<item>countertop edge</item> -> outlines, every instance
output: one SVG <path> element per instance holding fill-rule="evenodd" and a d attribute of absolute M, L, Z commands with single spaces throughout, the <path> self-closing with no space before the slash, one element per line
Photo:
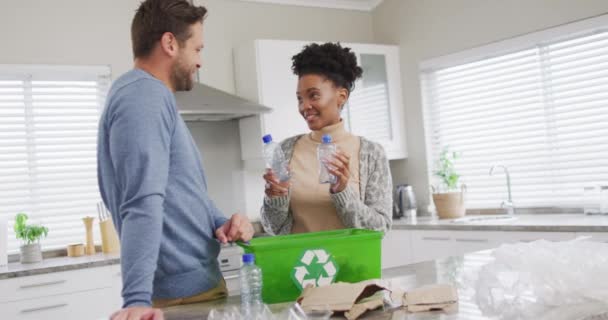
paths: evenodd
<path fill-rule="evenodd" d="M 91 268 L 108 266 L 115 265 L 120 263 L 120 258 L 116 257 L 117 258 L 105 258 L 100 260 L 94 261 L 87 261 L 79 263 L 70 263 L 62 265 L 42 266 L 39 268 L 35 268 L 23 270 L 11 271 L 0 273 L 0 280 L 12 279 L 15 278 L 53 273 L 60 272 L 78 270 Z M 53 259 L 58 259 L 56 258 L 52 258 L 41 261 L 43 262 Z"/>
<path fill-rule="evenodd" d="M 423 230 L 444 231 L 448 230 L 455 231 L 497 231 L 520 232 L 608 232 L 608 226 L 548 226 L 532 225 L 528 226 L 524 225 L 472 225 L 468 224 L 440 225 L 419 225 L 397 224 L 393 224 L 392 230 Z"/>

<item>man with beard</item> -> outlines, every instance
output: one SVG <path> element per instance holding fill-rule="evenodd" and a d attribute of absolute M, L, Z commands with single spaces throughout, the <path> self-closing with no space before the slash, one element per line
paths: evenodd
<path fill-rule="evenodd" d="M 217 260 L 221 242 L 252 239 L 253 227 L 246 217 L 237 213 L 228 219 L 219 211 L 208 196 L 206 180 L 198 150 L 185 123 L 179 114 L 173 92 L 191 90 L 193 86 L 193 77 L 200 67 L 200 52 L 203 47 L 203 21 L 207 12 L 204 7 L 192 5 L 188 0 L 145 0 L 139 7 L 132 22 L 131 31 L 135 68 L 116 79 L 109 92 L 105 109 L 100 120 L 98 139 L 98 180 L 102 199 L 110 211 L 121 240 L 121 256 L 123 309 L 113 314 L 112 319 L 162 319 L 162 311 L 152 308 L 204 301 L 226 296 L 226 289 Z"/>

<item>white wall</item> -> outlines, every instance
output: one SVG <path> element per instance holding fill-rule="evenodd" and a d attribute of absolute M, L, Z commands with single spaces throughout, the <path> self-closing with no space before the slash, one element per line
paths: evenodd
<path fill-rule="evenodd" d="M 218 207 L 227 215 L 229 215 L 244 207 L 240 194 L 234 194 L 234 190 L 239 190 L 238 185 L 239 181 L 234 181 L 233 175 L 235 171 L 240 169 L 241 165 L 240 141 L 238 123 L 235 119 L 231 121 L 213 122 L 187 122 L 188 126 L 195 139 L 202 156 L 203 165 L 206 170 L 207 180 L 210 196 Z"/>
<path fill-rule="evenodd" d="M 0 63 L 98 64 L 111 64 L 114 77 L 123 73 L 132 67 L 132 57 L 130 39 L 130 23 L 140 0 L 3 0 L 0 4 L 0 35 L 4 41 L 0 53 Z M 234 71 L 232 65 L 232 49 L 243 41 L 259 38 L 372 42 L 371 15 L 363 12 L 262 4 L 230 0 L 195 0 L 197 4 L 205 5 L 209 11 L 205 26 L 206 47 L 203 52 L 203 66 L 201 74 L 203 82 L 229 92 L 234 92 Z"/>
<path fill-rule="evenodd" d="M 114 78 L 132 68 L 132 57 L 130 39 L 130 23 L 140 0 L 1 0 L 0 5 L 0 38 L 2 42 L 0 53 L 0 64 L 97 64 L 110 65 Z M 251 3 L 234 0 L 196 0 L 195 3 L 205 5 L 210 12 L 204 27 L 206 46 L 203 53 L 202 81 L 225 91 L 234 92 L 234 73 L 232 61 L 232 49 L 244 41 L 259 38 L 368 42 L 372 42 L 371 14 L 353 11 L 309 8 Z M 236 122 L 206 123 L 188 124 L 203 154 L 210 192 L 220 209 L 229 214 L 240 208 L 240 201 L 231 193 L 239 188 L 238 183 L 232 180 L 232 173 L 241 169 L 238 130 Z M 222 137 L 221 144 L 213 138 Z"/>
<path fill-rule="evenodd" d="M 234 92 L 234 78 L 232 54 L 232 49 L 248 40 L 257 39 L 280 39 L 353 42 L 373 42 L 371 14 L 357 11 L 352 11 L 254 3 L 231 0 L 196 0 L 195 2 L 204 4 L 209 10 L 208 19 L 205 23 L 206 31 L 206 48 L 203 54 L 203 69 L 201 73 L 203 82 L 230 92 Z"/>
<path fill-rule="evenodd" d="M 392 161 L 391 166 L 395 183 L 408 183 L 413 185 L 420 208 L 425 210 L 428 203 L 428 171 L 426 157 L 418 67 L 419 61 L 456 52 L 539 30 L 608 12 L 608 1 L 603 0 L 430 0 L 386 0 L 372 12 L 374 37 L 375 42 L 400 45 L 403 92 L 406 118 L 402 120 L 407 126 L 408 160 Z"/>

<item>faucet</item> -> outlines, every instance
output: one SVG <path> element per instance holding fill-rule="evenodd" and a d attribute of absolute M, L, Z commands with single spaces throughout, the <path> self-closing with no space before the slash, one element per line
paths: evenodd
<path fill-rule="evenodd" d="M 506 177 L 507 188 L 508 194 L 508 200 L 504 201 L 504 199 L 501 204 L 501 208 L 503 208 L 507 210 L 507 214 L 510 215 L 514 215 L 516 211 L 516 210 L 515 206 L 512 200 L 511 184 L 510 175 L 507 167 L 506 167 L 502 165 L 493 165 L 489 171 L 489 175 L 492 176 L 495 168 L 502 168 L 505 173 Z"/>

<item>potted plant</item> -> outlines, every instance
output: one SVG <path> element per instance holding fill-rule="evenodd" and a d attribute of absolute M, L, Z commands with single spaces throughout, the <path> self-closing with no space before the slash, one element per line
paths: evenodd
<path fill-rule="evenodd" d="M 47 236 L 48 232 L 48 228 L 40 225 L 28 225 L 26 224 L 28 217 L 25 213 L 18 213 L 15 218 L 14 230 L 17 239 L 21 239 L 22 243 L 20 248 L 21 258 L 21 263 L 34 263 L 42 261 L 42 256 L 40 243 L 40 239 Z"/>
<path fill-rule="evenodd" d="M 437 210 L 438 215 L 440 219 L 450 219 L 464 216 L 466 211 L 464 195 L 465 189 L 465 185 L 459 186 L 460 175 L 454 170 L 454 162 L 458 157 L 457 152 L 450 152 L 448 146 L 442 150 L 436 165 L 436 169 L 434 175 L 438 178 L 440 183 L 437 187 L 432 186 L 433 192 L 433 201 Z"/>

